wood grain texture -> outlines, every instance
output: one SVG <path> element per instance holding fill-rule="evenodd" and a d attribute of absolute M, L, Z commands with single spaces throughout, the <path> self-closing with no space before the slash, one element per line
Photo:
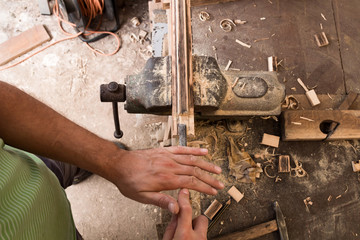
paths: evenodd
<path fill-rule="evenodd" d="M 248 229 L 241 232 L 237 232 L 226 235 L 221 237 L 215 238 L 213 239 L 216 240 L 248 240 L 257 238 L 278 230 L 278 228 L 276 220 L 273 220 L 268 222 L 254 226 Z"/>
<path fill-rule="evenodd" d="M 360 110 L 298 110 L 294 111 L 284 111 L 282 117 L 282 141 L 301 141 L 305 140 L 310 141 L 317 141 L 326 139 L 327 134 L 323 133 L 320 128 L 320 124 L 325 121 L 331 121 L 340 123 L 335 132 L 330 136 L 329 140 L 352 139 L 360 139 Z M 304 117 L 314 121 L 309 121 L 299 118 Z M 300 125 L 292 124 L 294 122 L 302 123 Z"/>
<path fill-rule="evenodd" d="M 185 124 L 187 127 L 187 135 L 194 135 L 195 132 L 194 127 L 194 112 L 192 92 L 192 44 L 191 23 L 190 0 L 178 0 L 180 1 L 173 0 L 171 3 L 171 38 L 172 42 L 171 46 L 172 66 L 172 111 L 174 130 L 174 135 L 177 135 L 177 130 L 175 130 L 179 124 Z"/>
<path fill-rule="evenodd" d="M 3 65 L 14 59 L 31 50 L 45 42 L 50 40 L 50 36 L 42 25 L 38 25 L 22 33 L 17 36 L 10 39 L 0 45 L 0 65 Z"/>

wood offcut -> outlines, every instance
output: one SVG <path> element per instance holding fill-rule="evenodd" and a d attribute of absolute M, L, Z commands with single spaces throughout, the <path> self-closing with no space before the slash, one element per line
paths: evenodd
<path fill-rule="evenodd" d="M 212 220 L 214 217 L 219 211 L 222 207 L 223 206 L 220 202 L 215 199 L 205 211 L 204 214 L 208 219 L 209 217 L 209 220 Z"/>
<path fill-rule="evenodd" d="M 261 144 L 273 147 L 278 148 L 279 144 L 280 138 L 279 136 L 272 135 L 264 133 L 263 136 Z"/>
<path fill-rule="evenodd" d="M 280 173 L 289 173 L 291 169 L 290 164 L 290 156 L 288 155 L 281 155 L 280 157 L 279 155 L 278 171 Z"/>
<path fill-rule="evenodd" d="M 244 196 L 244 194 L 243 194 L 234 186 L 233 186 L 228 190 L 228 194 L 238 203 Z"/>
<path fill-rule="evenodd" d="M 42 44 L 51 39 L 49 35 L 43 25 L 38 25 L 6 41 L 0 45 L 0 65 L 3 65 L 16 58 L 37 47 Z"/>
<path fill-rule="evenodd" d="M 319 34 L 315 34 L 314 37 L 316 42 L 318 46 L 319 47 L 323 47 L 329 45 L 329 42 L 325 33 L 326 32 L 322 32 Z"/>

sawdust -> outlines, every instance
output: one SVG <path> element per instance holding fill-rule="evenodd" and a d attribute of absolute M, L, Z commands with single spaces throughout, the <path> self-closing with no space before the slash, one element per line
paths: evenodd
<path fill-rule="evenodd" d="M 228 138 L 230 145 L 228 149 L 227 156 L 229 161 L 228 165 L 229 171 L 229 175 L 234 176 L 236 180 L 240 182 L 251 183 L 251 182 L 255 183 L 257 174 L 262 172 L 262 168 L 257 165 L 248 153 L 243 150 L 242 148 L 241 152 L 233 140 L 234 139 L 230 137 Z"/>

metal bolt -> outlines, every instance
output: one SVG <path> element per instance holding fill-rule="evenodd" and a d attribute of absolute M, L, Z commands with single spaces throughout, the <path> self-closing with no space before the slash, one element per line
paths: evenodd
<path fill-rule="evenodd" d="M 117 91 L 119 87 L 118 83 L 114 82 L 110 82 L 107 87 L 110 92 L 116 92 Z"/>

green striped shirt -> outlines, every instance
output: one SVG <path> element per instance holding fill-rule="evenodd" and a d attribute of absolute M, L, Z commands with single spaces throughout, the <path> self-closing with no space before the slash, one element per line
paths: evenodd
<path fill-rule="evenodd" d="M 76 231 L 72 217 L 70 205 L 63 190 L 56 177 L 39 158 L 34 155 L 5 145 L 2 139 L 0 139 L 0 239 L 12 240 L 16 239 L 37 240 L 43 239 L 50 240 L 67 240 L 76 239 Z"/>

